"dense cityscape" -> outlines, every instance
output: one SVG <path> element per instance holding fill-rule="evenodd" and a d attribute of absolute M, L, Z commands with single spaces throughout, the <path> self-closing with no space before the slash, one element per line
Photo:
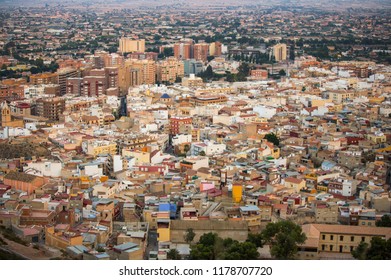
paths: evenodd
<path fill-rule="evenodd" d="M 76 0 L 54 1 L 0 1 L 0 259 L 69 260 L 220 260 L 291 259 L 318 260 L 347 259 L 391 259 L 391 2 L 378 0 L 356 1 L 211 1 L 81 1 Z"/>

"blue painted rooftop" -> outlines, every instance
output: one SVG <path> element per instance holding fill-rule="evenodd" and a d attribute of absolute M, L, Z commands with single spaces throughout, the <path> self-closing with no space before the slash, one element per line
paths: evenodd
<path fill-rule="evenodd" d="M 170 204 L 168 203 L 160 203 L 159 206 L 159 211 L 170 211 Z"/>

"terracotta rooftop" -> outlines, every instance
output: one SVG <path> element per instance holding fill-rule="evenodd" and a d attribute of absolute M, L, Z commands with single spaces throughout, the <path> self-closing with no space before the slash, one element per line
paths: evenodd
<path fill-rule="evenodd" d="M 6 179 L 20 181 L 29 183 L 33 181 L 35 179 L 39 177 L 32 175 L 24 173 L 11 171 L 4 177 Z"/>

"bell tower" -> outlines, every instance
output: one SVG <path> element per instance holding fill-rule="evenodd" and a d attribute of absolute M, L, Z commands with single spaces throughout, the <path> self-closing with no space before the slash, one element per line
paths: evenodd
<path fill-rule="evenodd" d="M 1 126 L 4 127 L 8 126 L 11 122 L 11 112 L 9 107 L 7 103 L 4 101 L 1 105 Z"/>

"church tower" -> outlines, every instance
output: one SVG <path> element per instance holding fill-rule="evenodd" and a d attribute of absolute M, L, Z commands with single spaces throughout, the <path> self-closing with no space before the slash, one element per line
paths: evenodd
<path fill-rule="evenodd" d="M 1 111 L 1 126 L 4 127 L 9 126 L 9 125 L 11 122 L 11 111 L 6 101 L 5 101 L 0 105 Z"/>

